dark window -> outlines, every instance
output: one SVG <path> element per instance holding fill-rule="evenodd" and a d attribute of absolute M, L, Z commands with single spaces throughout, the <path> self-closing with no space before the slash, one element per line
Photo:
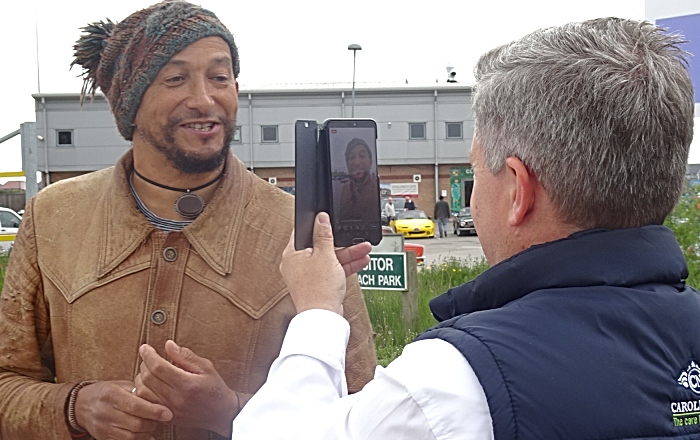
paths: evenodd
<path fill-rule="evenodd" d="M 278 142 L 278 126 L 262 126 L 262 142 L 267 143 L 273 143 Z"/>
<path fill-rule="evenodd" d="M 418 140 L 422 140 L 426 139 L 426 123 L 409 123 L 409 139 Z"/>
<path fill-rule="evenodd" d="M 462 122 L 446 122 L 447 134 L 447 139 L 462 139 L 463 135 L 462 134 Z"/>
<path fill-rule="evenodd" d="M 57 130 L 57 146 L 73 146 L 73 130 Z"/>

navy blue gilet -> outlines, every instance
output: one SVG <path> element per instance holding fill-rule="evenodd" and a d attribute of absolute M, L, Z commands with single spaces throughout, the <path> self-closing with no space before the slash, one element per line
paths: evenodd
<path fill-rule="evenodd" d="M 689 273 L 673 233 L 662 225 L 631 229 L 582 231 L 562 240 L 530 248 L 496 265 L 469 283 L 454 288 L 431 301 L 430 308 L 440 324 L 420 335 L 416 340 L 438 338 L 449 342 L 461 352 L 474 370 L 486 394 L 496 439 L 657 439 L 669 437 L 700 440 L 700 294 L 683 283 Z"/>

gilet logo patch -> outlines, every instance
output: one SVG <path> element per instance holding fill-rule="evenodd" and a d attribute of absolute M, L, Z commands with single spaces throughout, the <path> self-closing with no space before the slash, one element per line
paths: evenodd
<path fill-rule="evenodd" d="M 678 379 L 678 383 L 682 386 L 691 390 L 696 394 L 700 395 L 700 367 L 692 360 L 690 364 L 686 370 L 681 373 Z"/>
<path fill-rule="evenodd" d="M 671 402 L 671 409 L 673 422 L 675 427 L 692 426 L 698 426 L 700 423 L 700 400 L 688 400 L 690 401 Z M 681 373 L 677 380 L 678 385 L 690 390 L 694 393 L 700 395 L 700 367 L 692 360 L 686 370 Z"/>

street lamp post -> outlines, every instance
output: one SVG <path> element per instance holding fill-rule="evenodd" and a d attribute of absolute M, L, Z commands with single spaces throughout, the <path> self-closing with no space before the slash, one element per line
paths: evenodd
<path fill-rule="evenodd" d="M 351 117 L 355 118 L 354 117 L 355 97 L 355 75 L 356 53 L 358 50 L 362 50 L 361 46 L 357 44 L 351 44 L 348 46 L 348 50 L 352 50 L 353 52 L 353 71 L 352 94 L 352 113 Z"/>

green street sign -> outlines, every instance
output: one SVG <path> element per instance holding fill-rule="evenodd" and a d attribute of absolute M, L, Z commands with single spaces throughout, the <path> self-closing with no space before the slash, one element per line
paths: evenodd
<path fill-rule="evenodd" d="M 406 291 L 407 289 L 405 253 L 370 253 L 370 262 L 367 267 L 358 273 L 358 279 L 362 289 L 383 290 L 393 290 Z"/>

